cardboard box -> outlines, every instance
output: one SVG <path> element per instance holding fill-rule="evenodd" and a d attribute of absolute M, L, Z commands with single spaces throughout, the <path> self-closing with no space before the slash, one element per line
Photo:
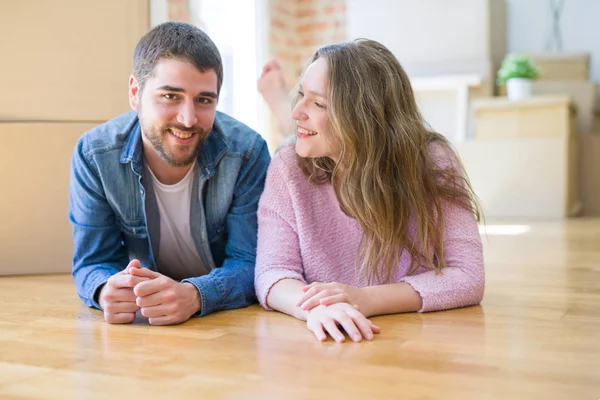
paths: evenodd
<path fill-rule="evenodd" d="M 132 67 L 133 51 L 138 41 L 149 28 L 149 0 L 104 0 L 100 1 L 84 0 L 21 0 L 2 2 L 0 16 L 0 52 L 3 56 L 2 71 L 0 83 L 4 95 L 0 97 L 0 121 L 104 121 L 129 110 L 127 90 Z"/>
<path fill-rule="evenodd" d="M 580 190 L 580 136 L 577 132 L 576 120 L 571 100 L 568 96 L 538 96 L 518 101 L 511 101 L 505 98 L 480 99 L 473 102 L 475 118 L 475 140 L 464 142 L 459 147 L 459 151 L 476 193 L 480 198 L 486 214 L 491 217 L 527 217 L 560 218 L 579 215 L 583 207 Z"/>
<path fill-rule="evenodd" d="M 540 71 L 540 75 L 539 79 L 544 80 L 581 80 L 586 81 L 590 79 L 590 53 L 570 53 L 564 52 L 562 53 L 532 53 L 524 54 L 531 58 Z"/>
<path fill-rule="evenodd" d="M 579 182 L 578 135 L 562 136 L 563 137 L 517 138 L 479 141 L 475 140 L 464 142 L 457 147 L 475 192 L 481 201 L 486 217 L 512 218 L 516 217 L 535 218 L 561 218 L 579 215 L 582 208 L 579 191 Z"/>
<path fill-rule="evenodd" d="M 474 138 L 477 140 L 546 137 L 558 137 L 571 134 L 576 131 L 575 111 L 569 96 L 558 95 L 554 96 L 535 96 L 525 99 L 516 101 L 503 97 L 495 97 L 476 99 L 472 100 L 472 108 L 474 116 Z"/>
<path fill-rule="evenodd" d="M 82 134 L 96 125 L 92 123 L 0 123 L 0 205 L 0 275 L 19 274 L 71 272 L 73 244 L 72 243 L 71 226 L 68 219 L 68 190 L 71 156 L 77 141 Z"/>
<path fill-rule="evenodd" d="M 556 95 L 565 95 L 571 98 L 575 111 L 578 127 L 578 132 L 583 133 L 589 133 L 594 131 L 594 116 L 596 105 L 596 98 L 598 86 L 595 82 L 587 81 L 559 81 L 540 80 L 532 82 L 532 91 L 535 96 Z"/>
<path fill-rule="evenodd" d="M 581 145 L 580 167 L 581 197 L 583 205 L 582 216 L 591 217 L 600 217 L 600 180 L 599 176 L 600 170 L 600 133 L 595 134 L 584 134 L 580 135 Z"/>

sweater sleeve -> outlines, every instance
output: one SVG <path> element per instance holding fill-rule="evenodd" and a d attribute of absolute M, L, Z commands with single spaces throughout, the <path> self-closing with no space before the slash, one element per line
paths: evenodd
<path fill-rule="evenodd" d="M 445 218 L 444 249 L 447 267 L 438 274 L 431 270 L 415 275 L 405 277 L 401 280 L 408 283 L 421 295 L 423 303 L 420 312 L 443 310 L 479 304 L 482 300 L 484 292 L 484 269 L 482 245 L 478 229 L 477 221 L 472 213 L 454 204 L 447 203 L 442 206 Z"/>
<path fill-rule="evenodd" d="M 446 201 L 441 204 L 444 217 L 444 247 L 446 267 L 438 274 L 430 270 L 417 275 L 404 277 L 402 281 L 408 283 L 421 295 L 423 303 L 420 312 L 443 310 L 480 304 L 484 295 L 485 277 L 483 255 L 483 248 L 476 218 L 471 211 L 465 209 L 455 203 Z M 441 168 L 453 168 L 465 174 L 457 160 L 456 156 L 447 150 L 439 148 L 433 150 L 436 161 Z"/>
<path fill-rule="evenodd" d="M 290 190 L 291 181 L 294 179 L 287 168 L 286 163 L 295 162 L 279 154 L 274 156 L 267 173 L 265 188 L 258 207 L 258 229 L 257 258 L 255 270 L 255 290 L 259 302 L 265 309 L 269 310 L 266 300 L 270 290 L 278 282 L 283 279 L 294 279 L 305 282 L 294 208 L 294 200 L 291 195 Z"/>

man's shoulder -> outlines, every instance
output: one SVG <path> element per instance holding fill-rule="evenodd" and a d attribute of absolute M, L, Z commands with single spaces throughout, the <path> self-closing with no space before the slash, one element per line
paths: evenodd
<path fill-rule="evenodd" d="M 109 151 L 122 149 L 126 142 L 131 132 L 134 125 L 138 120 L 137 112 L 133 111 L 129 111 L 99 125 L 84 133 L 79 140 L 83 150 L 86 154 L 97 154 Z"/>
<path fill-rule="evenodd" d="M 230 153 L 242 155 L 251 155 L 252 151 L 266 145 L 264 138 L 256 131 L 240 121 L 222 112 L 217 112 L 215 116 L 214 129 L 221 137 L 225 143 Z"/>

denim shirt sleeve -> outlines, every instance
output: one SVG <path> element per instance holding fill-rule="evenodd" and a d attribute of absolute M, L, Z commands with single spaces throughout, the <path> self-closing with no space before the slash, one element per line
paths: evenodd
<path fill-rule="evenodd" d="M 256 257 L 257 231 L 257 210 L 259 200 L 264 188 L 266 173 L 270 160 L 270 155 L 265 141 L 259 135 L 248 155 L 245 163 L 243 164 L 236 182 L 233 200 L 228 213 L 226 222 L 228 237 L 225 250 L 226 256 L 222 266 L 214 269 L 207 275 L 186 279 L 181 282 L 190 282 L 199 290 L 201 298 L 201 309 L 197 316 L 203 316 L 218 310 L 239 308 L 248 306 L 256 300 L 254 285 L 254 273 Z"/>
<path fill-rule="evenodd" d="M 69 219 L 72 225 L 72 229 L 74 249 L 72 271 L 78 295 L 87 306 L 101 308 L 94 298 L 97 289 L 107 281 L 109 277 L 125 268 L 128 262 L 128 256 L 125 249 L 121 244 L 121 229 L 117 226 L 114 213 L 105 196 L 103 187 L 94 161 L 85 151 L 85 137 L 78 142 L 72 156 L 69 189 Z"/>

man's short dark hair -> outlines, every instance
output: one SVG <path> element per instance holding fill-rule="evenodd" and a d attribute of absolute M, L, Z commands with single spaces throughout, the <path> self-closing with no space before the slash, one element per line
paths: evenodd
<path fill-rule="evenodd" d="M 215 44 L 206 33 L 197 27 L 188 23 L 171 21 L 159 25 L 153 28 L 142 37 L 135 48 L 133 64 L 133 74 L 142 91 L 147 79 L 152 76 L 156 63 L 162 59 L 176 59 L 188 62 L 195 66 L 199 71 L 204 72 L 214 68 L 217 76 L 217 92 L 219 94 L 223 79 L 223 70 L 221 56 Z"/>

